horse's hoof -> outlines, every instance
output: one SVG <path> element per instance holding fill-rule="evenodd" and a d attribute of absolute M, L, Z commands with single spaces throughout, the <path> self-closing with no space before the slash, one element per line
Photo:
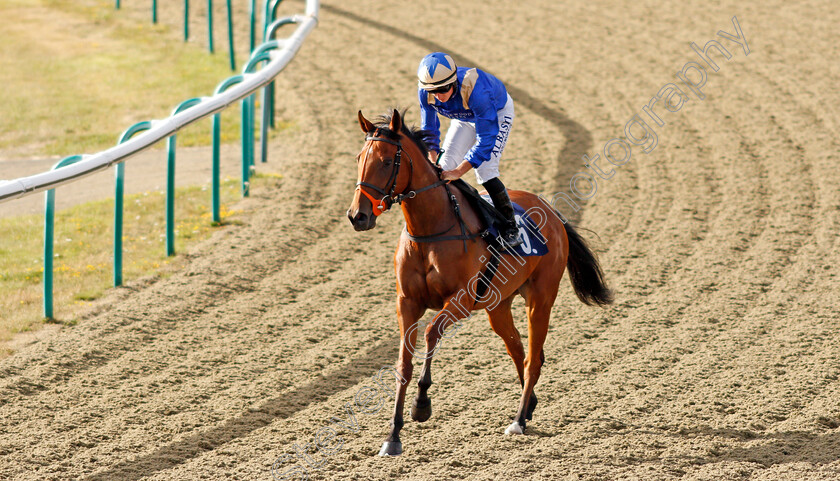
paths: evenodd
<path fill-rule="evenodd" d="M 378 456 L 386 457 L 391 456 L 398 456 L 402 454 L 402 446 L 400 441 L 392 442 L 387 441 L 384 442 Z"/>
<path fill-rule="evenodd" d="M 418 422 L 425 422 L 431 417 L 432 413 L 431 402 L 429 398 L 427 398 L 424 400 L 419 400 L 415 398 L 412 404 L 411 409 L 411 415 L 412 419 Z"/>
<path fill-rule="evenodd" d="M 520 435 L 524 434 L 524 430 L 522 426 L 520 425 L 518 421 L 514 421 L 505 431 L 506 436 L 507 435 Z"/>

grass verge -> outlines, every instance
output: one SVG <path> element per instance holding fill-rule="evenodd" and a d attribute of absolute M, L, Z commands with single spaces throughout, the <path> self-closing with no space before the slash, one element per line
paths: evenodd
<path fill-rule="evenodd" d="M 121 132 L 137 122 L 168 117 L 177 104 L 190 98 L 211 95 L 218 84 L 233 74 L 224 55 L 212 55 L 193 44 L 185 43 L 165 25 L 138 24 L 115 9 L 113 2 L 79 2 L 63 0 L 5 0 L 0 3 L 0 66 L 0 83 L 3 87 L 0 109 L 0 158 L 22 158 L 47 155 L 63 156 L 97 152 L 115 145 Z M 223 142 L 239 139 L 239 109 L 231 107 L 223 117 L 221 137 Z M 204 127 L 179 134 L 179 146 L 210 145 L 210 129 Z"/>
<path fill-rule="evenodd" d="M 54 322 L 73 325 L 78 317 L 111 287 L 113 272 L 113 215 L 114 203 L 111 199 L 81 204 L 58 212 L 55 217 L 54 272 Z M 0 219 L 0 304 L 0 346 L 18 333 L 36 329 L 46 321 L 43 316 L 43 245 L 44 215 L 28 215 Z M 166 276 L 182 264 L 184 256 L 165 257 L 165 194 L 160 191 L 126 196 L 123 233 L 123 277 L 125 284 L 145 276 Z M 209 186 L 180 188 L 176 190 L 175 241 L 176 254 L 184 252 L 192 245 L 210 236 L 219 227 L 211 224 Z M 238 211 L 229 210 L 227 206 L 240 199 L 239 180 L 227 179 L 222 184 L 222 226 L 237 222 Z M 251 189 L 277 184 L 277 175 L 255 174 L 251 179 Z M 3 347 L 0 351 L 0 359 L 11 352 Z"/>

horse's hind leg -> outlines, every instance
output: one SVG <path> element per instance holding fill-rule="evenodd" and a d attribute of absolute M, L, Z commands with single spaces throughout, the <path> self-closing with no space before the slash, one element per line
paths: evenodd
<path fill-rule="evenodd" d="M 546 339 L 549 324 L 550 312 L 555 299 L 559 282 L 559 276 L 553 276 L 540 283 L 539 275 L 533 277 L 529 287 L 521 291 L 527 302 L 528 320 L 528 351 L 524 365 L 524 380 L 519 409 L 514 421 L 506 430 L 505 434 L 523 434 L 526 426 L 526 420 L 530 419 L 536 404 L 536 398 L 534 394 L 534 388 L 539 378 L 544 359 L 543 347 Z"/>

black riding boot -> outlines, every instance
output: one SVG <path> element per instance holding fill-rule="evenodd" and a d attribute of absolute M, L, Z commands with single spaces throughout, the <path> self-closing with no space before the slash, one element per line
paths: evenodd
<path fill-rule="evenodd" d="M 504 185 L 498 177 L 490 180 L 482 184 L 486 189 L 490 196 L 496 209 L 504 216 L 506 220 L 505 225 L 502 226 L 500 234 L 501 239 L 507 247 L 515 247 L 523 242 L 519 234 L 519 230 L 516 224 L 514 216 L 514 210 Z"/>

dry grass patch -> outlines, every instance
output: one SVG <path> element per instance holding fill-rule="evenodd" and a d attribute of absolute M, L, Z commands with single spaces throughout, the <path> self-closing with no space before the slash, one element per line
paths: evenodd
<path fill-rule="evenodd" d="M 113 199 L 75 206 L 59 212 L 55 215 L 54 272 L 54 322 L 70 324 L 112 285 L 113 267 Z M 36 328 L 43 323 L 43 240 L 44 222 L 42 214 L 0 219 L 0 304 L 0 343 L 10 340 L 15 334 Z M 183 256 L 165 257 L 165 192 L 146 192 L 126 196 L 123 233 L 123 278 L 125 283 L 146 276 L 165 276 L 179 266 Z M 176 189 L 176 253 L 183 253 L 193 244 L 210 236 L 217 227 L 211 223 L 209 186 Z M 237 212 L 227 207 L 240 198 L 240 182 L 234 179 L 226 179 L 222 186 L 222 226 L 236 222 Z M 255 174 L 251 179 L 253 188 L 277 184 L 278 176 L 271 174 Z"/>
<path fill-rule="evenodd" d="M 3 86 L 0 107 L 0 159 L 53 155 L 63 156 L 101 151 L 114 145 L 122 131 L 137 122 L 168 117 L 174 107 L 190 98 L 211 95 L 218 84 L 233 74 L 224 55 L 213 55 L 193 44 L 185 43 L 166 25 L 139 24 L 116 11 L 112 1 L 88 5 L 60 0 L 6 0 L 0 3 L 0 30 L 4 33 L 0 46 L 0 82 Z M 239 110 L 232 107 L 222 123 L 222 141 L 239 139 Z M 179 137 L 180 146 L 207 145 L 211 142 L 210 128 L 182 133 Z"/>

